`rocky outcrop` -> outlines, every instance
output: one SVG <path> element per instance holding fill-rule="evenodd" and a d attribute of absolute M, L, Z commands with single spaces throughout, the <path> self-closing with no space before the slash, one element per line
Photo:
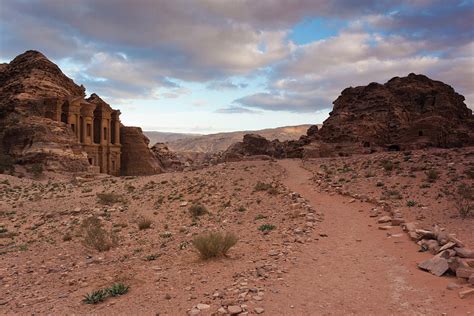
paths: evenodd
<path fill-rule="evenodd" d="M 161 165 L 165 170 L 170 171 L 174 171 L 183 170 L 184 167 L 190 165 L 184 159 L 174 152 L 171 151 L 165 143 L 157 143 L 150 148 L 156 158 L 158 159 Z"/>
<path fill-rule="evenodd" d="M 122 148 L 121 163 L 121 175 L 149 175 L 162 172 L 162 167 L 160 163 L 148 146 L 149 140 L 143 133 L 141 127 L 131 127 L 121 126 L 120 131 Z"/>
<path fill-rule="evenodd" d="M 133 151 L 125 153 L 124 174 L 133 175 L 135 170 L 139 175 L 156 173 L 161 170 L 159 163 L 148 148 L 143 132 L 138 128 L 123 129 L 125 134 L 121 135 L 119 111 L 114 109 L 97 95 L 93 94 L 85 100 L 85 88 L 76 84 L 61 71 L 59 67 L 50 61 L 41 53 L 34 51 L 28 51 L 16 57 L 8 64 L 0 64 L 0 160 L 15 164 L 41 164 L 51 171 L 61 172 L 65 171 L 74 172 L 90 171 L 119 175 L 121 170 L 121 153 L 127 150 Z M 119 142 L 122 137 L 127 143 L 122 147 Z"/>
<path fill-rule="evenodd" d="M 304 151 L 304 156 L 320 156 L 347 155 L 353 153 L 369 153 L 374 151 L 416 149 L 428 147 L 440 147 L 447 148 L 474 145 L 474 120 L 472 112 L 465 104 L 463 96 L 455 92 L 452 87 L 439 81 L 432 80 L 424 75 L 411 74 L 404 78 L 395 77 L 384 84 L 372 83 L 366 86 L 345 89 L 335 102 L 333 110 L 321 129 Z"/>
<path fill-rule="evenodd" d="M 257 134 L 245 134 L 242 142 L 239 142 L 232 145 L 225 151 L 221 155 L 221 161 L 236 161 L 244 159 L 245 157 L 256 156 L 261 156 L 261 158 L 269 157 L 274 158 L 302 158 L 303 154 L 303 146 L 308 145 L 318 132 L 318 125 L 313 125 L 308 128 L 306 135 L 302 135 L 298 140 L 291 140 L 282 142 L 277 139 L 271 141 Z"/>

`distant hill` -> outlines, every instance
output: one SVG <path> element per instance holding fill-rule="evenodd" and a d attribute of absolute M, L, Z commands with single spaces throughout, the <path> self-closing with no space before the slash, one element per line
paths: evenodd
<path fill-rule="evenodd" d="M 156 139 L 165 139 L 167 136 L 160 137 L 161 134 L 171 134 L 167 141 L 159 140 L 159 142 L 167 142 L 170 150 L 177 152 L 206 152 L 211 153 L 225 150 L 232 144 L 243 140 L 243 134 L 252 133 L 258 134 L 270 140 L 277 139 L 281 141 L 298 139 L 302 135 L 306 134 L 306 130 L 312 125 L 299 125 L 252 131 L 244 131 L 230 132 L 196 136 L 191 134 L 166 133 L 156 132 L 145 132 L 146 136 L 151 138 L 150 145 L 154 144 Z"/>
<path fill-rule="evenodd" d="M 202 134 L 180 133 L 163 132 L 155 131 L 144 131 L 144 133 L 150 140 L 150 146 L 151 146 L 157 143 L 165 143 L 172 142 L 178 140 L 203 136 Z"/>

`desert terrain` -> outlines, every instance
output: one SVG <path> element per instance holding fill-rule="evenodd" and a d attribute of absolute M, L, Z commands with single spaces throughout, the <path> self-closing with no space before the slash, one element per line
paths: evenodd
<path fill-rule="evenodd" d="M 327 314 L 432 314 L 465 315 L 473 311 L 473 298 L 460 299 L 457 293 L 470 288 L 466 281 L 450 276 L 440 278 L 417 269 L 417 263 L 433 256 L 424 252 L 396 225 L 385 231 L 378 228 L 377 219 L 387 214 L 381 204 L 401 209 L 406 221 L 417 221 L 426 229 L 437 223 L 472 247 L 474 217 L 462 218 L 454 206 L 455 184 L 473 187 L 472 168 L 472 147 L 459 150 L 414 151 L 409 153 L 385 153 L 351 158 L 237 162 L 221 164 L 200 170 L 141 177 L 118 177 L 86 174 L 70 178 L 44 172 L 35 179 L 1 175 L 1 198 L 0 211 L 2 232 L 1 279 L 4 294 L 0 302 L 0 310 L 2 314 L 108 314 L 176 315 L 181 314 L 264 314 L 296 315 Z M 215 230 L 235 233 L 239 240 L 225 258 L 202 260 L 191 242 L 196 235 Z M 113 240 L 109 250 L 99 251 L 86 245 L 83 223 L 89 218 L 97 218 Z M 83 304 L 84 295 L 117 283 L 129 285 L 126 295 L 109 298 L 97 304 Z M 425 170 L 411 170 L 428 158 L 425 168 L 440 173 L 435 181 L 426 180 Z M 202 215 L 193 216 L 190 211 L 192 204 L 201 204 L 206 210 Z M 387 189 L 400 191 L 397 197 L 382 197 Z M 393 161 L 394 168 L 388 171 L 382 164 L 387 160 Z M 407 207 L 407 200 L 416 200 L 416 205 Z M 370 217 L 374 209 L 379 209 L 377 217 Z"/>

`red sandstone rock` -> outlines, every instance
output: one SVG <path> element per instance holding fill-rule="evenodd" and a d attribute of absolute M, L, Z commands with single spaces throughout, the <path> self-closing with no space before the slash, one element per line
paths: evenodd
<path fill-rule="evenodd" d="M 121 163 L 122 169 L 122 175 L 149 175 L 159 173 L 162 171 L 162 167 L 160 163 L 148 146 L 149 141 L 142 131 L 140 127 L 130 127 L 122 126 L 120 130 L 122 147 Z"/>
<path fill-rule="evenodd" d="M 367 86 L 345 89 L 334 103 L 334 107 L 329 117 L 318 132 L 314 141 L 305 148 L 305 156 L 322 156 L 347 155 L 353 153 L 367 153 L 383 150 L 400 150 L 430 147 L 452 147 L 469 146 L 474 144 L 474 118 L 472 112 L 465 104 L 463 96 L 455 92 L 452 87 L 439 81 L 434 81 L 423 75 L 411 74 L 404 78 L 395 77 L 384 84 L 372 83 Z"/>

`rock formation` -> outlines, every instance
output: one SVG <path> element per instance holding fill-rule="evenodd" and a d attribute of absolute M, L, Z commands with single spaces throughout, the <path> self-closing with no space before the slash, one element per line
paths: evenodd
<path fill-rule="evenodd" d="M 120 129 L 122 148 L 121 162 L 122 170 L 122 175 L 147 175 L 159 173 L 162 171 L 162 167 L 159 162 L 148 147 L 149 141 L 147 137 L 143 133 L 140 127 L 130 127 L 122 126 Z"/>
<path fill-rule="evenodd" d="M 463 96 L 455 92 L 452 87 L 439 81 L 434 81 L 423 75 L 411 74 L 404 78 L 395 77 L 384 84 L 372 83 L 367 86 L 345 89 L 335 102 L 333 110 L 321 129 L 304 151 L 305 156 L 318 156 L 347 155 L 353 153 L 369 153 L 375 151 L 416 149 L 428 147 L 440 147 L 447 148 L 474 145 L 474 120 L 472 112 L 465 104 Z"/>
<path fill-rule="evenodd" d="M 243 142 L 232 145 L 223 154 L 223 160 L 239 160 L 246 156 L 257 155 L 267 155 L 275 158 L 294 157 L 323 157 L 370 153 L 378 151 L 419 149 L 429 147 L 440 147 L 444 148 L 468 146 L 474 145 L 474 118 L 471 110 L 465 105 L 463 96 L 455 92 L 453 88 L 439 81 L 434 81 L 423 75 L 411 74 L 404 78 L 395 77 L 384 84 L 372 83 L 367 86 L 345 89 L 334 103 L 333 111 L 320 129 L 316 126 L 309 127 L 306 135 L 295 141 L 269 141 L 257 135 L 245 135 Z"/>
<path fill-rule="evenodd" d="M 165 143 L 157 143 L 151 147 L 151 149 L 155 156 L 160 162 L 163 168 L 168 171 L 172 171 L 183 170 L 184 166 L 187 165 L 185 161 L 174 152 L 170 151 L 168 147 Z"/>
<path fill-rule="evenodd" d="M 38 163 L 44 165 L 48 171 L 87 171 L 108 173 L 114 175 L 121 175 L 121 156 L 124 150 L 121 145 L 120 111 L 113 109 L 96 94 L 92 94 L 89 98 L 85 100 L 85 87 L 77 85 L 41 53 L 34 51 L 28 51 L 16 57 L 10 64 L 1 64 L 0 72 L 0 161 L 12 161 L 19 164 L 29 164 Z M 129 175 L 134 168 L 129 164 L 142 164 L 141 158 L 145 159 L 144 164 L 156 165 L 160 162 L 150 163 L 153 156 L 148 149 L 148 155 L 137 156 L 124 167 Z M 154 173 L 160 169 L 142 167 Z"/>

